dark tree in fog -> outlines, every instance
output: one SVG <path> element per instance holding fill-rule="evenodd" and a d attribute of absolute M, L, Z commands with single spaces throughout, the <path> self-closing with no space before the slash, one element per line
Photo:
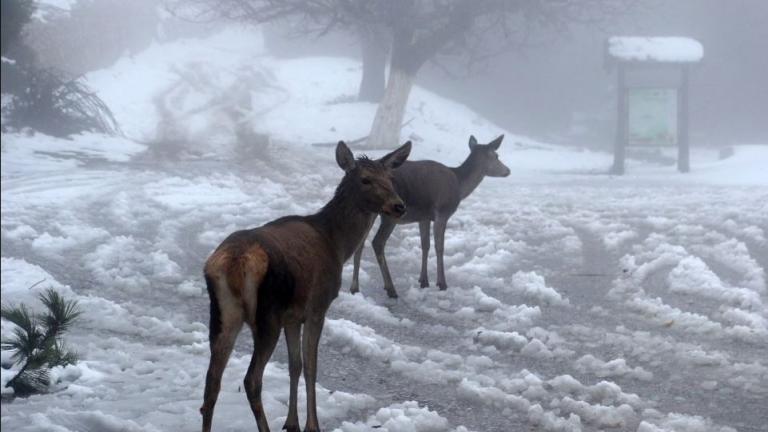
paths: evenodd
<path fill-rule="evenodd" d="M 387 3 L 379 0 L 194 0 L 167 0 L 166 4 L 172 13 L 178 16 L 196 21 L 205 21 L 221 18 L 250 23 L 260 23 L 291 22 L 289 34 L 295 37 L 318 37 L 333 31 L 345 31 L 353 35 L 360 43 L 363 69 L 357 100 L 368 102 L 379 103 L 384 93 L 386 82 L 386 68 L 391 42 L 390 30 L 377 17 L 381 14 L 380 8 Z"/>
<path fill-rule="evenodd" d="M 441 54 L 463 55 L 470 62 L 480 62 L 504 51 L 524 45 L 530 34 L 544 28 L 565 31 L 573 24 L 594 24 L 603 22 L 624 12 L 635 0 L 406 0 L 382 0 L 386 5 L 374 21 L 384 23 L 393 36 L 389 76 L 385 93 L 377 111 L 366 145 L 372 148 L 391 147 L 399 143 L 399 134 L 408 98 L 417 73 L 426 62 Z"/>
<path fill-rule="evenodd" d="M 627 8 L 638 0 L 197 0 L 197 4 L 203 6 L 196 13 L 262 23 L 285 19 L 300 19 L 300 32 L 319 35 L 338 29 L 355 32 L 360 38 L 363 49 L 364 71 L 360 95 L 363 100 L 376 100 L 379 95 L 387 52 L 385 48 L 389 46 L 389 75 L 365 146 L 371 148 L 389 148 L 397 144 L 407 102 L 416 76 L 426 62 L 442 54 L 463 56 L 470 64 L 485 61 L 494 55 L 524 44 L 531 34 L 543 29 L 566 32 L 568 28 L 577 23 L 591 25 L 604 22 L 626 12 Z"/>
<path fill-rule="evenodd" d="M 1 19 L 0 32 L 0 49 L 4 56 L 8 48 L 18 40 L 23 28 L 30 20 L 35 8 L 33 0 L 3 0 L 0 3 L 0 15 Z"/>
<path fill-rule="evenodd" d="M 387 29 L 380 25 L 373 25 L 368 27 L 360 26 L 357 33 L 361 48 L 363 71 L 357 100 L 376 103 L 380 102 L 384 94 L 386 83 L 386 67 L 391 44 L 391 38 Z"/>

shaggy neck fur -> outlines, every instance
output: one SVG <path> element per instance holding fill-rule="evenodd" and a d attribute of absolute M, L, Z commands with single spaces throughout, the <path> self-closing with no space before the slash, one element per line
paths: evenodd
<path fill-rule="evenodd" d="M 360 203 L 360 196 L 353 189 L 351 175 L 346 175 L 338 186 L 332 199 L 316 214 L 311 218 L 317 228 L 327 236 L 336 250 L 342 262 L 346 261 L 356 249 L 366 233 L 372 213 L 363 209 Z"/>

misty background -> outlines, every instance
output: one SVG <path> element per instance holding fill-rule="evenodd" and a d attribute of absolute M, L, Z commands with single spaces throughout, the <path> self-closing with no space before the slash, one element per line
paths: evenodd
<path fill-rule="evenodd" d="M 692 68 L 690 99 L 690 127 L 693 146 L 726 146 L 741 143 L 759 143 L 768 141 L 768 28 L 768 2 L 760 0 L 646 0 L 638 2 L 624 14 L 597 25 L 574 25 L 568 30 L 537 28 L 525 44 L 468 67 L 466 58 L 441 55 L 426 64 L 417 76 L 416 84 L 465 104 L 506 129 L 547 142 L 607 150 L 611 148 L 615 129 L 616 75 L 604 66 L 604 45 L 606 37 L 611 35 L 684 36 L 696 39 L 704 46 L 704 60 Z M 167 3 L 157 0 L 141 0 L 126 2 L 107 0 L 78 2 L 61 0 L 62 6 L 72 9 L 68 12 L 49 5 L 41 5 L 42 20 L 36 20 L 26 28 L 25 41 L 34 49 L 40 63 L 56 67 L 74 76 L 107 66 L 124 53 L 137 53 L 154 41 L 170 41 L 181 37 L 205 36 L 224 23 L 218 20 L 202 23 L 172 18 Z M 265 25 L 265 38 L 269 52 L 278 57 L 326 55 L 360 58 L 359 38 L 349 32 L 333 31 L 321 36 L 301 34 L 291 20 Z"/>
<path fill-rule="evenodd" d="M 486 67 L 468 75 L 462 59 L 439 57 L 440 67 L 431 61 L 418 76 L 417 84 L 468 105 L 503 127 L 552 143 L 610 149 L 613 143 L 616 106 L 616 76 L 604 67 L 604 40 L 609 35 L 656 36 L 684 36 L 696 39 L 704 46 L 704 61 L 693 67 L 690 96 L 691 135 L 694 145 L 723 146 L 741 142 L 766 142 L 768 138 L 768 24 L 768 2 L 753 0 L 730 2 L 718 0 L 645 0 L 614 22 L 602 23 L 599 28 L 577 24 L 568 32 L 539 32 L 531 45 L 503 53 L 492 59 Z M 288 39 L 279 36 L 282 32 L 273 28 L 272 46 L 276 55 L 300 56 L 318 52 L 337 55 L 356 55 L 355 43 L 341 35 L 317 39 Z"/>

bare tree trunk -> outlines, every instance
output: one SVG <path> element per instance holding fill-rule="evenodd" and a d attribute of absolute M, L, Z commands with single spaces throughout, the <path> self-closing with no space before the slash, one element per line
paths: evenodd
<path fill-rule="evenodd" d="M 378 107 L 365 148 L 373 149 L 386 148 L 394 148 L 399 145 L 401 125 L 404 118 L 405 109 L 415 78 L 415 73 L 409 73 L 404 69 L 393 66 L 390 71 L 388 83 L 383 97 Z"/>
<path fill-rule="evenodd" d="M 384 95 L 386 80 L 386 66 L 389 49 L 389 42 L 384 29 L 362 29 L 358 31 L 361 46 L 363 69 L 362 77 L 359 89 L 358 100 L 366 102 L 379 103 Z"/>

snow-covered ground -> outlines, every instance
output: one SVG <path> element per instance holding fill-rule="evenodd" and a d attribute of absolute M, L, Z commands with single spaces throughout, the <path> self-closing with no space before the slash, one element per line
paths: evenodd
<path fill-rule="evenodd" d="M 610 166 L 610 155 L 556 147 L 507 133 L 500 156 L 514 170 L 511 178 L 486 180 L 450 220 L 446 242 L 447 292 L 418 288 L 419 238 L 416 225 L 398 227 L 388 245 L 387 255 L 401 298 L 387 299 L 372 252 L 366 249 L 361 270 L 361 296 L 347 294 L 351 265 L 345 268 L 343 287 L 328 316 L 320 350 L 318 406 L 324 430 L 355 431 L 539 430 L 544 431 L 764 431 L 768 420 L 768 296 L 765 270 L 768 265 L 768 146 L 738 146 L 727 160 L 694 148 L 693 172 L 684 176 L 669 168 L 629 160 L 627 177 L 598 176 Z M 208 304 L 200 269 L 209 252 L 232 230 L 259 225 L 284 214 L 315 212 L 330 196 L 341 175 L 329 147 L 310 145 L 364 136 L 376 107 L 351 101 L 361 66 L 351 60 L 328 58 L 281 60 L 268 56 L 254 30 L 230 30 L 211 38 L 158 45 L 87 77 L 115 112 L 127 138 L 80 135 L 69 141 L 37 135 L 3 134 L 2 147 L 2 302 L 37 304 L 35 294 L 51 286 L 79 302 L 85 313 L 66 339 L 83 360 L 77 365 L 55 371 L 52 393 L 2 402 L 2 429 L 12 431 L 191 431 L 199 428 L 203 379 L 208 360 L 207 337 Z M 414 158 L 432 158 L 455 165 L 466 155 L 469 133 L 486 142 L 504 131 L 464 107 L 416 87 L 409 105 L 403 136 L 414 140 Z M 256 428 L 241 386 L 252 346 L 245 331 L 228 366 L 214 420 L 215 431 L 244 431 Z M 272 429 L 279 430 L 287 414 L 288 378 L 285 349 L 281 343 L 266 371 L 263 401 Z M 269 136 L 269 158 L 253 157 L 243 137 Z M 178 141 L 192 144 L 184 152 L 172 151 Z M 10 324 L 2 322 L 3 338 L 11 334 Z M 298 407 L 303 420 L 303 389 Z M 3 369 L 3 384 L 13 374 Z"/>

